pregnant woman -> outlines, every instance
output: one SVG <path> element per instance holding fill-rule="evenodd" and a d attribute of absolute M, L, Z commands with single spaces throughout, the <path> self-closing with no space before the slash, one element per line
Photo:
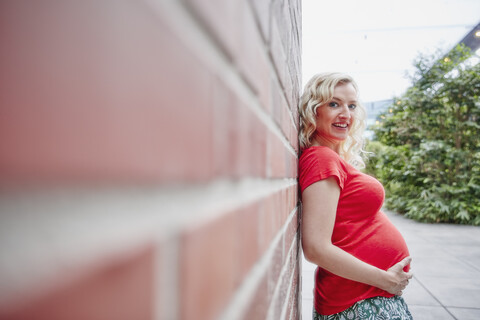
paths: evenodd
<path fill-rule="evenodd" d="M 380 182 L 357 169 L 364 167 L 362 156 L 362 136 L 364 128 L 365 111 L 359 102 L 357 86 L 353 79 L 347 75 L 338 73 L 327 73 L 314 76 L 306 85 L 301 100 L 300 111 L 300 143 L 302 152 L 299 162 L 299 182 L 302 194 L 302 243 L 306 259 L 318 266 L 315 275 L 313 319 L 413 319 L 401 295 L 413 275 L 408 271 L 411 260 L 404 238 L 381 210 L 384 199 L 384 190 Z"/>

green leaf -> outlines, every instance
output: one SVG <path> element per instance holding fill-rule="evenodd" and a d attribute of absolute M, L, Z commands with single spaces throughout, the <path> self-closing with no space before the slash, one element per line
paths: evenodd
<path fill-rule="evenodd" d="M 468 212 L 465 210 L 461 210 L 457 213 L 456 218 L 458 218 L 462 220 L 468 220 L 466 221 L 470 220 L 470 216 Z"/>

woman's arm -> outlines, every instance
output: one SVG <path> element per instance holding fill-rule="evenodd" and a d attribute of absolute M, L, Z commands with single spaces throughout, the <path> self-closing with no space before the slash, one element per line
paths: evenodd
<path fill-rule="evenodd" d="M 404 272 L 403 268 L 410 263 L 411 259 L 410 257 L 404 259 L 386 271 L 366 263 L 360 260 L 332 244 L 331 240 L 336 214 L 337 206 L 340 194 L 340 189 L 334 177 L 332 177 L 319 181 L 311 185 L 304 190 L 302 194 L 303 211 L 302 224 L 302 245 L 306 259 L 315 264 L 341 277 L 360 282 L 380 288 L 392 294 L 401 295 L 403 291 L 413 274 Z"/>

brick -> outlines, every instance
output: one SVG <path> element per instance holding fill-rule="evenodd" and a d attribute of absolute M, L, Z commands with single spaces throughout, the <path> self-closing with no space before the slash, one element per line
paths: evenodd
<path fill-rule="evenodd" d="M 269 177 L 285 177 L 285 171 L 286 171 L 284 154 L 285 148 L 282 143 L 277 136 L 270 132 L 268 134 L 268 155 L 267 159 L 268 167 L 270 171 L 269 173 Z"/>
<path fill-rule="evenodd" d="M 285 252 L 289 252 L 287 251 L 290 250 L 292 243 L 298 240 L 299 232 L 299 228 L 298 211 L 290 222 L 283 236 L 284 238 L 284 248 Z"/>
<path fill-rule="evenodd" d="M 238 101 L 234 94 L 224 83 L 221 78 L 216 78 L 213 87 L 213 148 L 213 164 L 214 176 L 236 176 L 235 170 L 236 162 L 239 161 L 238 147 L 241 137 L 239 130 L 243 123 L 245 110 L 240 108 Z"/>
<path fill-rule="evenodd" d="M 281 281 L 280 275 L 283 267 L 285 263 L 285 257 L 283 249 L 283 245 L 282 241 L 279 241 L 274 250 L 274 253 L 268 269 L 268 285 L 269 295 L 273 295 L 277 286 L 279 281 Z M 276 304 L 276 301 L 271 302 Z"/>
<path fill-rule="evenodd" d="M 294 101 L 294 99 L 293 95 L 294 89 L 292 81 L 293 81 L 292 77 L 292 73 L 289 67 L 288 66 L 288 60 L 287 63 L 286 72 L 287 76 L 284 79 L 283 84 L 285 96 L 287 101 L 288 107 L 289 110 L 293 109 L 297 104 L 297 101 Z"/>
<path fill-rule="evenodd" d="M 246 105 L 242 105 L 245 116 L 245 121 L 242 126 L 239 122 L 237 126 L 241 139 L 241 143 L 238 147 L 238 151 L 241 155 L 243 161 L 246 161 L 241 165 L 247 168 L 246 171 L 242 171 L 242 175 L 258 176 L 262 177 L 265 176 L 266 142 L 266 129 L 263 123 L 258 118 Z"/>
<path fill-rule="evenodd" d="M 266 275 L 260 280 L 258 287 L 255 292 L 252 296 L 249 304 L 246 309 L 247 311 L 243 317 L 244 320 L 262 320 L 266 318 L 271 297 L 268 290 L 268 279 Z"/>
<path fill-rule="evenodd" d="M 298 160 L 297 156 L 292 154 L 289 150 L 285 150 L 285 158 L 287 171 L 286 176 L 290 178 L 294 178 L 297 177 L 298 167 Z"/>
<path fill-rule="evenodd" d="M 284 113 L 282 111 L 285 106 L 286 108 L 286 103 L 284 98 L 282 89 L 279 84 L 275 81 L 272 84 L 272 89 L 273 87 L 271 100 L 272 102 L 272 117 L 277 125 L 281 127 L 283 120 Z"/>
<path fill-rule="evenodd" d="M 274 206 L 273 208 L 274 203 L 270 196 L 265 198 L 261 200 L 259 204 L 260 208 L 259 225 L 259 240 L 260 252 L 265 252 L 268 248 L 274 236 L 276 229 L 273 222 L 274 216 Z"/>
<path fill-rule="evenodd" d="M 185 48 L 177 47 L 170 41 L 171 56 L 166 61 L 170 70 L 166 73 L 168 77 L 160 93 L 159 102 L 164 110 L 160 115 L 154 115 L 158 122 L 151 125 L 151 134 L 148 138 L 152 143 L 152 148 L 160 156 L 155 166 L 163 181 L 173 180 L 202 181 L 212 177 L 213 131 L 213 118 L 212 95 L 213 77 L 207 69 L 195 57 L 191 56 Z M 155 139 L 160 139 L 160 143 L 153 144 Z M 157 126 L 161 126 L 154 131 Z"/>
<path fill-rule="evenodd" d="M 286 51 L 290 53 L 292 49 L 295 45 L 294 38 L 294 32 L 295 26 L 294 13 L 292 9 L 292 7 L 289 1 L 285 1 L 285 3 L 283 9 L 283 13 L 284 21 L 283 29 L 285 34 L 283 38 L 285 42 L 284 41 L 284 46 L 287 50 Z"/>
<path fill-rule="evenodd" d="M 242 279 L 246 276 L 256 262 L 260 257 L 260 242 L 259 238 L 260 234 L 260 229 L 259 225 L 260 221 L 260 203 L 254 203 L 244 208 L 240 209 L 237 215 L 237 239 L 239 247 L 240 247 L 238 255 L 239 265 L 240 270 L 239 273 L 239 278 Z"/>
<path fill-rule="evenodd" d="M 270 52 L 271 58 L 279 80 L 282 86 L 284 87 L 284 83 L 288 73 L 286 59 L 286 54 L 282 43 L 280 37 L 276 22 L 272 21 L 271 31 Z"/>
<path fill-rule="evenodd" d="M 297 88 L 297 92 L 300 87 L 302 81 L 301 78 L 302 74 L 301 61 L 300 57 L 302 53 L 301 50 L 301 41 L 299 37 L 299 36 L 294 33 L 294 45 L 290 48 L 292 48 L 292 53 L 290 54 L 294 55 L 290 57 L 292 60 L 292 80 L 293 78 L 295 85 L 296 83 L 295 88 Z"/>
<path fill-rule="evenodd" d="M 1 55 L 0 95 L 2 99 L 0 127 L 0 173 L 2 180 L 121 181 L 204 180 L 211 176 L 211 105 L 210 96 L 211 74 L 166 27 L 140 4 L 133 2 L 112 3 L 100 2 L 93 8 L 91 3 L 72 3 L 57 6 L 55 1 L 33 8 L 11 1 L 0 14 L 4 25 L 3 38 L 9 41 Z"/>
<path fill-rule="evenodd" d="M 297 178 L 297 171 L 298 161 L 297 156 L 291 153 L 286 147 L 280 139 L 272 133 L 269 133 L 268 140 L 268 148 L 267 159 L 269 168 L 268 177 L 279 178 L 287 177 L 290 178 Z"/>
<path fill-rule="evenodd" d="M 290 187 L 289 188 L 288 193 L 289 191 L 289 207 L 292 208 L 292 209 L 297 207 L 298 205 L 298 193 L 299 195 L 298 188 L 298 183 Z"/>
<path fill-rule="evenodd" d="M 272 199 L 274 206 L 273 205 L 274 211 L 273 210 L 272 214 L 274 217 L 275 235 L 276 235 L 280 228 L 283 226 L 284 222 L 284 213 L 286 210 L 283 205 L 282 193 L 283 189 L 279 191 L 277 191 L 274 195 L 273 193 Z"/>
<path fill-rule="evenodd" d="M 281 0 L 272 2 L 272 12 L 274 23 L 277 24 L 280 37 L 281 41 L 283 47 L 286 48 L 288 43 L 287 40 L 287 34 L 290 27 L 289 23 L 290 21 L 290 15 L 288 11 L 288 1 L 284 0 Z"/>
<path fill-rule="evenodd" d="M 295 151 L 298 156 L 299 153 L 299 148 L 298 135 L 298 131 L 296 127 L 292 126 L 291 125 L 289 135 L 289 139 L 288 139 L 292 147 Z M 298 128 L 298 121 L 296 121 L 296 124 Z M 297 113 L 296 113 L 297 115 L 299 114 Z"/>
<path fill-rule="evenodd" d="M 46 320 L 82 320 L 86 319 L 97 320 L 111 319 L 126 320 L 134 319 L 145 320 L 154 320 L 154 272 L 159 270 L 154 270 L 154 247 L 149 245 L 131 256 L 120 258 L 114 261 L 100 261 L 96 267 L 82 271 L 84 275 L 70 281 L 63 279 L 66 283 L 32 301 L 23 301 L 16 310 L 0 310 L 0 319 L 19 320 L 27 319 Z M 63 275 L 68 278 L 73 275 Z"/>
<path fill-rule="evenodd" d="M 258 118 L 237 96 L 219 80 L 215 82 L 214 91 L 214 107 L 213 150 L 214 148 L 213 162 L 214 172 L 220 175 L 238 178 L 247 175 L 252 176 L 263 177 L 267 174 L 265 165 L 267 153 L 266 148 L 267 139 L 265 126 Z"/>
<path fill-rule="evenodd" d="M 239 282 L 238 276 L 239 250 L 235 212 L 224 214 L 218 218 L 198 226 L 187 229 L 181 236 L 180 257 L 179 265 L 181 277 L 180 282 L 180 319 L 213 319 L 218 315 L 229 300 L 237 283 Z"/>
<path fill-rule="evenodd" d="M 275 121 L 277 123 L 279 123 L 279 120 L 281 116 L 280 111 L 281 110 L 280 106 L 284 103 L 282 99 L 282 90 L 279 84 L 278 83 L 277 78 L 273 77 L 271 77 L 271 88 L 272 86 L 270 102 L 271 101 L 270 107 L 267 109 L 269 110 L 272 117 Z"/>
<path fill-rule="evenodd" d="M 301 308 L 299 308 L 300 284 L 300 276 L 299 259 L 297 258 L 293 267 L 292 266 L 293 273 L 293 277 L 290 292 L 287 303 L 287 312 L 284 319 L 301 319 Z"/>
<path fill-rule="evenodd" d="M 302 47 L 301 40 L 302 28 L 301 5 L 299 1 L 290 1 L 289 6 L 292 24 L 292 32 L 294 37 L 294 41 L 293 46 L 296 50 L 295 57 L 294 57 L 297 61 L 301 61 L 301 53 L 300 51 Z"/>
<path fill-rule="evenodd" d="M 270 35 L 271 11 L 271 0 L 249 0 L 255 14 L 257 23 L 260 27 L 261 33 L 265 43 L 268 43 Z"/>
<path fill-rule="evenodd" d="M 285 189 L 280 190 L 278 195 L 280 204 L 281 210 L 278 214 L 279 214 L 282 228 L 284 226 L 289 214 L 288 201 L 289 203 L 288 195 L 287 197 L 288 188 L 283 188 Z"/>
<path fill-rule="evenodd" d="M 265 126 L 257 117 L 252 115 L 253 116 L 251 120 L 252 124 L 252 129 L 249 133 L 247 147 L 246 151 L 250 153 L 250 157 L 253 167 L 251 172 L 254 176 L 261 177 L 266 177 L 266 169 L 265 165 L 267 156 L 267 130 Z"/>
<path fill-rule="evenodd" d="M 238 52 L 241 45 L 239 40 L 241 36 L 241 25 L 239 25 L 240 18 L 239 14 L 241 9 L 242 1 L 205 0 L 186 0 L 187 5 L 190 7 L 194 15 L 198 17 L 200 21 L 204 24 L 208 33 L 215 38 L 217 43 L 232 61 L 236 52 Z"/>
<path fill-rule="evenodd" d="M 295 129 L 291 116 L 291 112 L 289 107 L 285 105 L 282 105 L 286 108 L 282 108 L 282 113 L 283 113 L 281 125 L 282 131 L 283 132 L 285 137 L 289 140 L 290 144 L 293 144 L 291 140 L 291 132 L 296 130 Z"/>
<path fill-rule="evenodd" d="M 277 234 L 284 223 L 286 219 L 288 209 L 285 204 L 287 200 L 284 194 L 284 190 L 280 190 L 262 199 L 259 203 L 260 209 L 259 224 L 259 228 L 260 235 L 259 239 L 260 243 L 260 251 L 264 252 L 271 246 L 271 242 Z"/>
<path fill-rule="evenodd" d="M 281 319 L 281 313 L 285 305 L 288 305 L 289 297 L 288 295 L 289 289 L 294 283 L 290 283 L 291 276 L 299 271 L 292 268 L 287 268 L 287 270 L 278 280 L 276 285 L 279 286 L 277 290 L 277 294 L 274 301 L 272 301 L 273 306 L 273 314 L 272 319 Z M 292 260 L 295 261 L 299 258 L 293 255 L 284 257 L 284 264 L 290 264 Z"/>
<path fill-rule="evenodd" d="M 267 59 L 267 48 L 263 43 L 258 29 L 249 5 L 246 1 L 241 1 L 239 16 L 240 15 L 239 25 L 241 24 L 241 31 L 240 46 L 239 50 L 235 53 L 234 58 L 235 62 L 244 78 L 250 85 L 253 90 L 257 95 L 263 107 L 266 108 L 270 103 L 270 70 Z"/>

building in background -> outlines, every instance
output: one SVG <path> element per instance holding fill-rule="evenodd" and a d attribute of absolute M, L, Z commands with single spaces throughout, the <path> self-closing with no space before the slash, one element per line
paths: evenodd
<path fill-rule="evenodd" d="M 464 43 L 462 44 L 464 44 L 468 47 L 474 52 L 478 55 L 480 55 L 478 51 L 480 47 L 480 22 L 466 34 L 462 40 L 460 40 L 458 44 Z"/>
<path fill-rule="evenodd" d="M 365 136 L 369 139 L 373 139 L 373 131 L 369 129 L 374 125 L 379 123 L 379 116 L 383 113 L 388 112 L 388 109 L 393 105 L 393 99 L 388 99 L 384 100 L 363 103 L 364 106 L 367 112 L 366 126 Z"/>

